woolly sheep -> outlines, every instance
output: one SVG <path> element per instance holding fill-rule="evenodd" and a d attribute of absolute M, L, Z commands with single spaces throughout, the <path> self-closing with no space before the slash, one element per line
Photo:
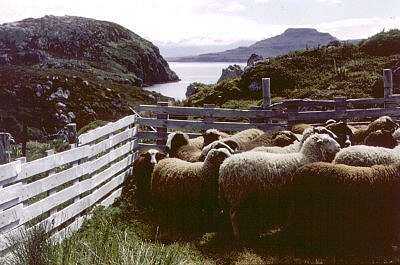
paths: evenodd
<path fill-rule="evenodd" d="M 228 150 L 231 154 L 234 154 L 235 152 L 232 148 L 220 140 L 211 143 L 203 148 L 201 154 L 200 161 L 204 161 L 204 160 L 207 155 L 211 150 L 216 149 L 224 148 Z"/>
<path fill-rule="evenodd" d="M 312 126 L 308 124 L 300 123 L 301 124 L 296 124 L 292 126 L 291 131 L 296 134 L 303 134 L 305 130 L 312 128 L 313 128 Z"/>
<path fill-rule="evenodd" d="M 357 145 L 345 148 L 341 150 L 337 153 L 333 163 L 337 164 L 341 164 L 353 166 L 364 166 L 383 165 L 387 165 L 392 163 L 396 163 L 400 162 L 400 148 L 396 148 L 392 149 L 388 148 L 362 145 Z"/>
<path fill-rule="evenodd" d="M 386 130 L 379 130 L 371 133 L 365 138 L 364 143 L 365 145 L 370 146 L 378 146 L 388 148 L 395 148 L 397 145 L 397 141 L 393 136 L 391 132 Z"/>
<path fill-rule="evenodd" d="M 330 138 L 336 139 L 337 137 L 334 133 L 324 127 L 316 127 L 312 128 L 309 128 L 304 131 L 302 137 L 300 141 L 296 141 L 293 143 L 289 145 L 284 147 L 274 146 L 266 146 L 258 147 L 251 150 L 254 151 L 258 151 L 270 153 L 274 153 L 281 154 L 299 152 L 300 149 L 302 145 L 307 139 L 307 138 L 316 133 L 321 134 L 327 134 L 332 137 Z"/>
<path fill-rule="evenodd" d="M 341 146 L 342 147 L 346 147 L 351 146 L 354 141 L 354 134 L 351 128 L 347 124 L 346 122 L 340 121 L 341 122 L 330 123 L 324 127 L 331 131 L 337 136 L 337 141 Z"/>
<path fill-rule="evenodd" d="M 149 195 L 151 179 L 151 175 L 156 164 L 167 156 L 165 153 L 158 149 L 148 149 L 146 148 L 139 151 L 139 156 L 134 162 L 132 166 L 133 169 L 132 173 L 132 177 L 129 177 L 125 180 L 122 197 L 127 199 L 130 204 L 135 198 L 139 206 L 145 206 L 149 201 Z"/>
<path fill-rule="evenodd" d="M 329 126 L 328 125 L 337 123 L 337 121 L 333 119 L 330 119 L 325 122 L 325 126 Z"/>
<path fill-rule="evenodd" d="M 240 151 L 249 151 L 255 148 L 263 146 L 273 146 L 284 147 L 289 145 L 299 140 L 295 134 L 293 132 L 289 131 L 279 131 L 272 134 L 268 133 L 264 133 L 251 141 L 242 144 L 239 150 Z"/>
<path fill-rule="evenodd" d="M 399 125 L 392 120 L 389 116 L 382 116 L 369 124 L 366 128 L 360 128 L 355 130 L 354 133 L 354 138 L 355 144 L 362 144 L 367 136 L 372 132 L 379 130 L 387 130 L 393 133 L 399 126 Z"/>
<path fill-rule="evenodd" d="M 231 153 L 225 148 L 211 150 L 207 155 L 204 162 L 197 162 L 193 163 L 174 158 L 168 158 L 159 162 L 154 169 L 151 184 L 151 193 L 158 207 L 162 209 L 171 209 L 174 211 L 189 209 L 193 209 L 215 207 L 217 204 L 217 192 L 218 174 L 220 166 L 225 159 L 231 156 Z"/>
<path fill-rule="evenodd" d="M 320 134 L 314 134 L 307 139 L 302 146 L 300 152 L 288 154 L 275 154 L 251 151 L 234 155 L 226 159 L 222 164 L 220 169 L 219 188 L 219 195 L 224 208 L 228 210 L 234 235 L 238 240 L 240 233 L 240 226 L 247 226 L 246 222 L 253 223 L 258 217 L 252 218 L 258 212 L 257 207 L 260 206 L 261 212 L 268 213 L 267 220 L 269 225 L 274 224 L 283 224 L 288 208 L 286 197 L 285 188 L 286 182 L 290 181 L 290 176 L 295 172 L 297 168 L 303 165 L 319 161 L 331 161 L 334 156 L 340 149 L 339 144 L 328 135 Z M 250 235 L 253 233 L 246 231 Z M 255 209 L 251 208 L 255 205 Z"/>
<path fill-rule="evenodd" d="M 251 141 L 264 134 L 265 133 L 261 130 L 257 129 L 252 128 L 254 129 L 248 129 L 237 133 L 229 137 L 220 140 L 230 146 L 233 150 L 238 150 L 242 147 L 241 146 Z"/>
<path fill-rule="evenodd" d="M 214 129 L 209 129 L 201 136 L 190 140 L 187 134 L 179 131 L 175 132 L 169 134 L 167 140 L 166 147 L 170 157 L 175 157 L 187 161 L 192 162 L 198 162 L 201 155 L 201 150 L 204 146 L 205 143 L 210 143 L 216 140 L 222 139 L 223 137 L 227 137 L 228 135 L 219 131 Z"/>
<path fill-rule="evenodd" d="M 387 166 L 357 167 L 342 165 L 335 165 L 328 163 L 313 163 L 303 167 L 295 174 L 291 185 L 293 194 L 294 210 L 291 215 L 290 225 L 287 233 L 304 243 L 308 245 L 338 248 L 359 247 L 364 250 L 377 245 L 391 246 L 399 233 L 400 195 L 400 164 Z"/>

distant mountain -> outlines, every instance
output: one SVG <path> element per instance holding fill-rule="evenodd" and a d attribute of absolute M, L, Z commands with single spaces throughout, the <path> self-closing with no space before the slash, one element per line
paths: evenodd
<path fill-rule="evenodd" d="M 159 48 L 161 55 L 169 61 L 169 58 L 183 57 L 192 56 L 196 56 L 200 54 L 209 53 L 221 52 L 226 50 L 233 49 L 240 46 L 246 46 L 251 45 L 255 41 L 244 40 L 231 43 L 227 44 L 202 44 L 196 43 L 196 40 L 188 40 L 190 41 L 178 42 L 179 43 L 171 42 L 154 42 Z"/>
<path fill-rule="evenodd" d="M 235 49 L 228 50 L 221 52 L 202 54 L 195 56 L 174 58 L 170 58 L 169 61 L 186 62 L 245 62 L 249 58 L 251 54 L 255 53 L 264 57 L 275 57 L 293 51 L 316 47 L 319 45 L 325 45 L 333 41 L 339 40 L 328 33 L 323 33 L 311 28 L 290 28 L 280 35 L 257 42 L 247 47 L 243 46 Z"/>

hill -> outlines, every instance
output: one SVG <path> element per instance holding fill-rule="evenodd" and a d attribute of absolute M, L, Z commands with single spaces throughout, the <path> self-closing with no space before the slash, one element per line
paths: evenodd
<path fill-rule="evenodd" d="M 162 58 L 157 47 L 134 33 L 114 23 L 79 17 L 66 16 L 62 17 L 47 16 L 37 19 L 27 19 L 17 22 L 0 25 L 0 96 L 2 103 L 0 107 L 2 129 L 10 132 L 19 139 L 22 123 L 36 130 L 42 135 L 46 132 L 54 132 L 69 122 L 76 121 L 80 128 L 96 119 L 112 120 L 129 113 L 129 106 L 141 103 L 155 103 L 162 95 L 142 90 L 140 86 L 179 80 L 177 75 L 169 69 L 168 63 Z"/>
<path fill-rule="evenodd" d="M 290 28 L 280 35 L 257 42 L 247 47 L 240 47 L 222 52 L 202 54 L 197 56 L 176 58 L 171 59 L 171 61 L 186 62 L 246 62 L 250 55 L 254 53 L 266 57 L 274 57 L 285 54 L 292 51 L 301 50 L 317 47 L 321 45 L 325 45 L 337 39 L 328 33 L 323 33 L 319 32 L 315 29 L 307 28 Z"/>
<path fill-rule="evenodd" d="M 400 39 L 399 30 L 381 33 L 366 40 L 357 45 L 337 42 L 332 45 L 325 46 L 311 50 L 294 52 L 258 63 L 252 67 L 248 67 L 240 78 L 225 81 L 215 85 L 197 85 L 199 91 L 186 100 L 187 105 L 200 106 L 205 103 L 228 107 L 247 107 L 251 104 L 260 104 L 262 97 L 261 91 L 254 92 L 255 88 L 260 87 L 262 77 L 271 77 L 271 89 L 273 100 L 277 101 L 283 98 L 295 98 L 330 99 L 336 96 L 344 96 L 349 98 L 372 97 L 382 97 L 383 90 L 382 70 L 386 68 L 397 69 L 400 65 L 400 46 L 396 45 Z"/>

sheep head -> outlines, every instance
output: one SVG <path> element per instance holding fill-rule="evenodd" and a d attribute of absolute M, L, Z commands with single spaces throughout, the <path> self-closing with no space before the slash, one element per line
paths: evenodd
<path fill-rule="evenodd" d="M 370 133 L 371 132 L 379 130 L 386 130 L 391 132 L 392 134 L 398 127 L 399 129 L 399 124 L 395 123 L 392 118 L 388 116 L 382 116 L 369 124 L 367 129 Z"/>
<path fill-rule="evenodd" d="M 332 123 L 324 127 L 334 133 L 337 137 L 337 141 L 340 145 L 342 147 L 347 147 L 351 145 L 354 141 L 354 134 L 347 122 L 339 121 L 341 122 Z"/>
<path fill-rule="evenodd" d="M 287 146 L 297 141 L 300 141 L 296 135 L 293 132 L 289 131 L 279 131 L 272 134 L 272 139 L 274 140 L 274 144 L 277 146 L 282 147 Z"/>
<path fill-rule="evenodd" d="M 216 166 L 219 170 L 219 166 L 223 163 L 224 160 L 232 155 L 230 151 L 228 149 L 224 148 L 219 148 L 217 149 L 212 149 L 207 155 L 205 159 L 204 163 L 209 165 L 214 168 L 216 168 Z"/>
<path fill-rule="evenodd" d="M 365 138 L 364 143 L 365 145 L 372 146 L 378 146 L 388 148 L 393 148 L 397 146 L 397 142 L 390 131 L 386 130 L 379 130 L 371 133 Z"/>
<path fill-rule="evenodd" d="M 205 132 L 204 132 L 202 136 L 203 136 L 204 140 L 204 146 L 207 146 L 212 143 L 221 139 L 222 139 L 221 134 L 222 133 L 215 129 L 210 129 Z"/>
<path fill-rule="evenodd" d="M 210 143 L 210 144 L 203 148 L 202 153 L 200 159 L 201 161 L 205 159 L 205 158 L 211 150 L 223 148 L 227 149 L 232 155 L 235 152 L 230 146 L 225 143 L 221 141 L 217 141 Z"/>
<path fill-rule="evenodd" d="M 154 166 L 156 164 L 161 160 L 165 158 L 168 155 L 156 149 L 147 149 L 149 150 L 141 151 L 139 155 L 139 156 L 145 164 L 152 165 Z"/>
<path fill-rule="evenodd" d="M 336 153 L 340 151 L 340 147 L 339 143 L 328 134 L 314 134 L 307 138 L 302 147 L 300 152 L 311 162 L 318 162 L 322 161 L 325 162 L 329 162 L 333 161 L 334 157 L 335 157 Z"/>
<path fill-rule="evenodd" d="M 189 144 L 189 139 L 188 135 L 182 132 L 178 131 L 179 132 L 170 133 L 168 136 L 166 144 L 166 149 L 169 154 L 173 153 L 178 149 L 183 146 Z"/>

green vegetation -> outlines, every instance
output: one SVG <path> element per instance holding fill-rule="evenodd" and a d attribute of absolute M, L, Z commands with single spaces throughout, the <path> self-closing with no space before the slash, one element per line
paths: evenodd
<path fill-rule="evenodd" d="M 343 43 L 336 43 L 316 49 L 295 52 L 260 63 L 246 71 L 242 77 L 232 80 L 228 80 L 216 85 L 197 85 L 200 90 L 184 103 L 190 106 L 200 106 L 204 104 L 216 104 L 221 106 L 232 100 L 243 101 L 242 107 L 246 106 L 248 100 L 262 100 L 262 91 L 252 92 L 249 87 L 261 86 L 261 79 L 265 77 L 271 77 L 271 90 L 273 98 L 293 98 L 330 99 L 336 96 L 342 96 L 350 98 L 383 97 L 383 88 L 382 71 L 386 68 L 393 68 L 400 65 L 400 30 L 392 30 L 378 34 L 358 45 Z"/>
<path fill-rule="evenodd" d="M 376 56 L 388 56 L 400 53 L 400 30 L 394 29 L 387 32 L 383 31 L 380 33 L 372 37 L 365 41 L 361 45 L 361 50 L 368 54 Z"/>
<path fill-rule="evenodd" d="M 400 261 L 400 257 L 397 252 L 383 253 L 356 253 L 337 255 L 318 252 L 295 246 L 277 233 L 265 235 L 253 241 L 239 243 L 232 241 L 229 237 L 223 238 L 217 233 L 209 231 L 182 231 L 179 227 L 168 225 L 157 217 L 151 208 L 141 209 L 137 208 L 134 201 L 127 202 L 124 197 L 112 207 L 96 209 L 91 219 L 86 221 L 80 231 L 74 234 L 68 239 L 59 244 L 51 243 L 47 238 L 43 229 L 37 229 L 28 233 L 23 233 L 22 238 L 27 239 L 11 252 L 13 259 L 8 261 L 7 265 L 90 265 L 105 264 L 109 265 L 156 264 L 231 264 L 239 265 L 260 264 L 347 264 L 396 263 Z"/>

